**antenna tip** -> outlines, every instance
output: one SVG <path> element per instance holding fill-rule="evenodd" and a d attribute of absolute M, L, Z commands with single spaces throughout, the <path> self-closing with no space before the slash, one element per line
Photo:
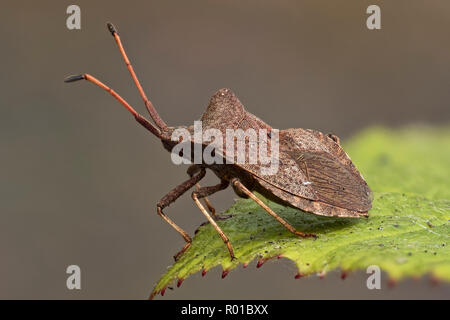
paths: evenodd
<path fill-rule="evenodd" d="M 108 22 L 107 25 L 107 27 L 111 34 L 114 36 L 115 33 L 117 33 L 116 29 L 114 25 L 112 23 Z"/>
<path fill-rule="evenodd" d="M 70 76 L 64 79 L 64 82 L 68 83 L 73 82 L 80 80 L 86 79 L 84 75 L 73 75 L 71 76 Z"/>

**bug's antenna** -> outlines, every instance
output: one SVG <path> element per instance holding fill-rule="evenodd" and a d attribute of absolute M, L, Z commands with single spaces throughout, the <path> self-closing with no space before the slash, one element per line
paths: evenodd
<path fill-rule="evenodd" d="M 161 138 L 161 131 L 141 115 L 123 99 L 120 95 L 110 88 L 94 77 L 88 74 L 83 74 L 81 75 L 76 75 L 67 77 L 64 81 L 67 83 L 73 82 L 81 80 L 86 80 L 98 86 L 103 89 L 109 93 L 125 107 L 135 118 L 139 123 L 159 138 Z"/>
<path fill-rule="evenodd" d="M 160 117 L 155 108 L 151 102 L 147 97 L 138 79 L 128 58 L 122 44 L 119 36 L 116 29 L 113 24 L 108 22 L 107 25 L 108 29 L 114 38 L 119 48 L 120 52 L 131 75 L 141 96 L 148 111 L 151 117 L 155 123 L 161 130 L 166 131 L 167 127 L 166 123 Z"/>

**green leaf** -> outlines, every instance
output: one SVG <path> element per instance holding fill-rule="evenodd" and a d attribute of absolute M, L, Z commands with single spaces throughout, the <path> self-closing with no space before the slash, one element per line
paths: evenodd
<path fill-rule="evenodd" d="M 372 190 L 376 192 L 401 192 L 414 193 L 434 199 L 450 199 L 450 128 L 411 127 L 401 130 L 395 131 L 382 128 L 374 128 L 366 130 L 343 146 L 346 151 L 363 174 Z"/>
<path fill-rule="evenodd" d="M 271 202 L 261 197 L 272 209 L 301 231 L 317 233 L 318 240 L 295 237 L 250 199 L 240 199 L 223 215 L 232 214 L 231 218 L 217 222 L 230 239 L 238 259 L 231 261 L 225 245 L 210 224 L 200 226 L 190 248 L 162 277 L 154 288 L 152 295 L 159 293 L 173 281 L 186 278 L 196 272 L 220 266 L 227 272 L 242 264 L 246 265 L 255 258 L 261 262 L 280 256 L 292 260 L 298 268 L 298 275 L 322 274 L 338 268 L 347 271 L 365 269 L 371 265 L 377 265 L 396 281 L 404 277 L 417 277 L 427 274 L 450 282 L 450 250 L 449 246 L 450 214 L 450 191 L 448 184 L 450 173 L 450 130 L 421 128 L 394 132 L 383 129 L 369 129 L 350 141 L 345 148 L 372 188 L 375 196 L 369 219 L 332 218 L 318 216 Z"/>

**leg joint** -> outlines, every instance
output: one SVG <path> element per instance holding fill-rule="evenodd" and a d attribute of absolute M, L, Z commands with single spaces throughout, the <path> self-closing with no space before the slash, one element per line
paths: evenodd
<path fill-rule="evenodd" d="M 187 174 L 191 177 L 193 176 L 201 170 L 200 166 L 194 164 L 190 166 L 187 170 Z"/>
<path fill-rule="evenodd" d="M 161 211 L 165 208 L 160 204 L 158 202 L 157 207 L 157 214 L 161 216 L 164 216 L 165 215 L 163 211 Z"/>
<path fill-rule="evenodd" d="M 238 187 L 240 183 L 239 179 L 235 178 L 234 177 L 231 181 L 232 185 L 236 187 Z"/>

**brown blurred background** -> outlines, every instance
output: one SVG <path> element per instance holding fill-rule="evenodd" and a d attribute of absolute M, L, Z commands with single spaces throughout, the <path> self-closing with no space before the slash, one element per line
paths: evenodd
<path fill-rule="evenodd" d="M 156 202 L 170 189 L 187 178 L 185 167 L 173 165 L 158 141 L 135 122 L 120 105 L 104 92 L 87 83 L 63 84 L 63 78 L 70 74 L 88 72 L 103 80 L 144 113 L 144 108 L 105 24 L 109 20 L 116 24 L 131 60 L 148 94 L 169 125 L 191 124 L 200 117 L 214 91 L 223 87 L 231 87 L 250 111 L 277 128 L 300 127 L 332 132 L 345 139 L 368 126 L 378 124 L 395 127 L 418 122 L 436 125 L 450 122 L 450 73 L 450 2 L 445 0 L 349 1 L 237 1 L 192 0 L 188 1 L 75 1 L 19 1 L 2 3 L 0 13 L 1 59 L 0 88 L 0 298 L 137 298 L 146 298 L 154 284 L 172 261 L 172 256 L 184 242 L 156 213 Z M 427 280 L 401 282 L 395 289 L 387 289 L 385 276 L 382 290 L 367 290 L 365 273 L 352 274 L 344 282 L 333 272 L 323 280 L 313 277 L 294 281 L 295 267 L 286 260 L 255 270 L 238 268 L 222 281 L 219 269 L 212 270 L 205 278 L 195 275 L 174 291 L 169 291 L 166 298 L 273 299 L 346 298 L 450 298 L 450 285 L 430 286 Z M 168 215 L 191 233 L 204 219 L 189 197 L 185 196 L 167 210 Z M 80 265 L 82 273 L 82 291 L 69 291 L 66 287 L 66 267 L 72 264 Z M 371 3 L 381 6 L 382 30 L 371 31 L 366 28 L 366 9 Z M 66 9 L 71 3 L 81 6 L 81 30 L 67 30 Z M 218 210 L 227 208 L 236 196 L 229 190 L 211 197 Z M 217 181 L 209 174 L 206 184 Z"/>

